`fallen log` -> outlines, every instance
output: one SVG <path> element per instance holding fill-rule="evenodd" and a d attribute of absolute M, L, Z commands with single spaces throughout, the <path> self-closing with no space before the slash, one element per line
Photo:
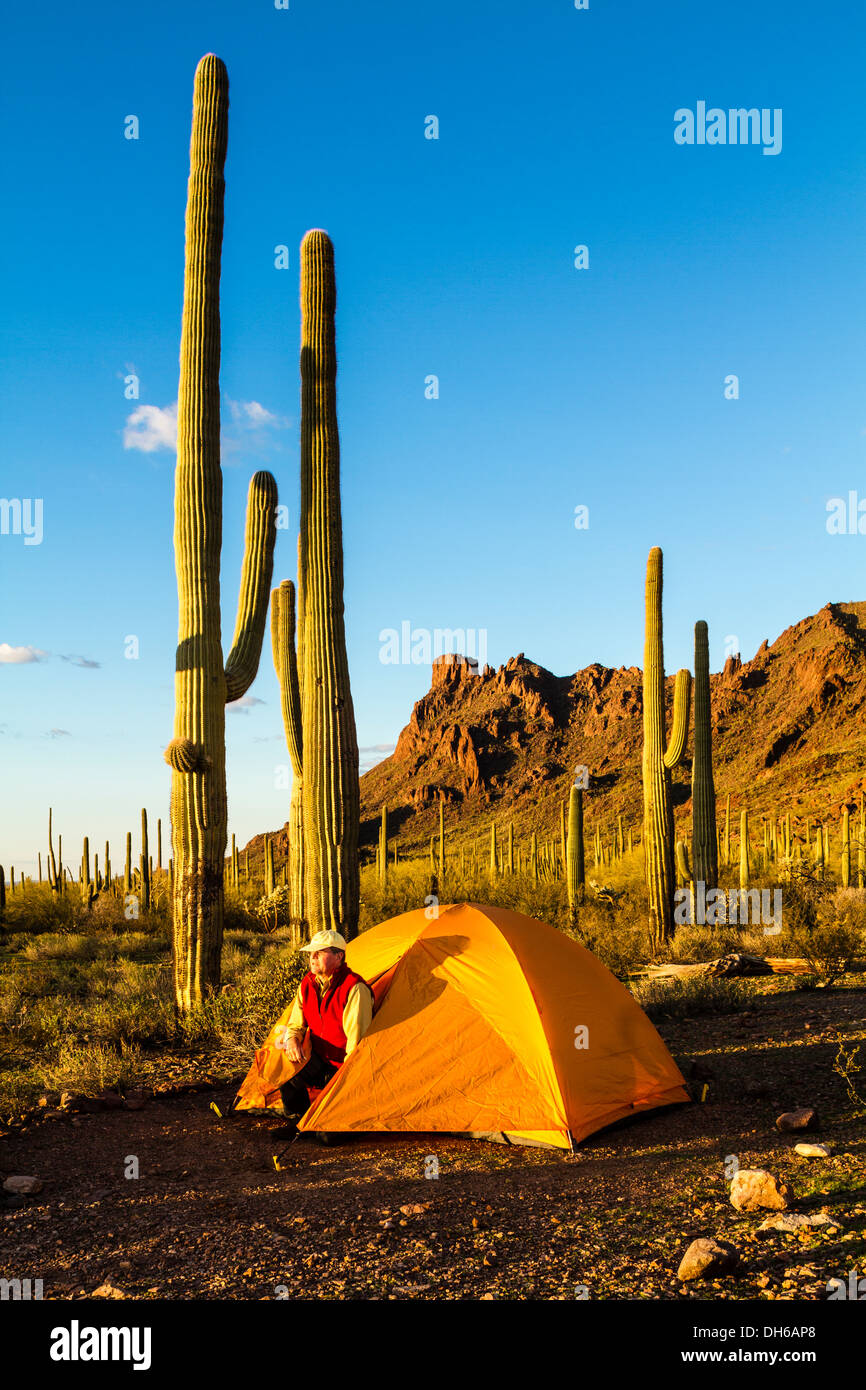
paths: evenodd
<path fill-rule="evenodd" d="M 763 972 L 745 968 L 740 971 L 736 968 L 718 969 L 730 957 L 723 957 L 712 961 L 687 964 L 667 963 L 647 966 L 636 974 L 651 978 L 676 978 L 697 975 L 716 975 L 723 978 L 746 977 L 758 974 L 805 975 L 817 973 L 814 965 L 804 958 L 766 958 L 746 957 L 747 961 L 762 960 L 769 968 Z M 851 961 L 848 968 L 851 973 L 866 973 L 866 961 Z"/>

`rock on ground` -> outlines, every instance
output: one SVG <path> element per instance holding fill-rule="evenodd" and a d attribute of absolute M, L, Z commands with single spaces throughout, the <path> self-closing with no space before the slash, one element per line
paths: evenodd
<path fill-rule="evenodd" d="M 816 1109 L 804 1107 L 781 1114 L 776 1121 L 776 1127 L 782 1132 L 796 1132 L 813 1129 L 818 1126 L 818 1115 Z"/>
<path fill-rule="evenodd" d="M 821 1212 L 811 1215 L 790 1213 L 768 1218 L 757 1228 L 756 1234 L 780 1232 L 784 1234 L 791 1233 L 811 1228 L 838 1227 L 838 1221 L 833 1219 L 825 1213 Z"/>
<path fill-rule="evenodd" d="M 736 1174 L 732 1182 L 730 1196 L 731 1203 L 738 1210 L 754 1210 L 759 1209 L 784 1210 L 789 1206 L 794 1194 L 790 1185 L 778 1179 L 766 1170 L 756 1169 L 743 1169 Z"/>
<path fill-rule="evenodd" d="M 40 1192 L 43 1186 L 42 1180 L 36 1177 L 21 1175 L 12 1175 L 5 1179 L 3 1185 L 4 1190 L 10 1193 L 18 1195 L 31 1195 Z"/>
<path fill-rule="evenodd" d="M 714 1278 L 731 1272 L 739 1265 L 740 1256 L 738 1250 L 728 1242 L 720 1242 L 713 1238 L 699 1238 L 691 1243 L 678 1268 L 678 1278 L 685 1282 L 701 1278 Z"/>

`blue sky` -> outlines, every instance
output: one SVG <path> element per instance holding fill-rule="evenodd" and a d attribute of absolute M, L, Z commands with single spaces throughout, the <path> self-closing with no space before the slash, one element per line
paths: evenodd
<path fill-rule="evenodd" d="M 595 660 L 614 666 L 641 663 L 645 554 L 656 543 L 665 551 L 666 668 L 691 664 L 694 620 L 709 621 L 713 670 L 733 633 L 744 655 L 826 602 L 866 598 L 866 537 L 827 534 L 827 499 L 866 489 L 863 366 L 866 356 L 864 12 L 853 4 L 821 11 L 802 0 L 663 4 L 443 0 L 435 6 L 290 0 L 290 8 L 176 0 L 125 11 L 106 4 L 18 6 L 5 19 L 0 146 L 4 165 L 2 373 L 3 496 L 44 500 L 42 544 L 0 535 L 0 676 L 3 767 L 0 862 L 30 868 L 44 843 L 49 803 L 75 867 L 83 834 L 112 841 L 115 860 L 143 805 L 167 827 L 177 605 L 172 545 L 174 456 L 170 444 L 170 407 L 176 401 L 192 77 L 200 55 L 213 50 L 228 64 L 231 100 L 222 286 L 224 441 L 223 633 L 227 650 L 233 628 L 248 476 L 270 467 L 292 520 L 279 536 L 274 581 L 294 575 L 298 490 L 298 245 L 308 227 L 326 227 L 335 242 L 348 645 L 363 765 L 391 746 L 430 679 L 429 665 L 382 665 L 380 633 L 389 627 L 485 629 L 491 665 L 521 651 L 562 675 Z M 269 645 L 247 707 L 227 716 L 229 817 L 240 842 L 287 819 L 288 798 L 274 774 L 287 761 Z M 698 104 L 783 110 L 781 153 L 767 157 L 759 146 L 677 146 L 673 112 Z M 139 400 L 124 399 L 124 377 L 139 376 Z M 439 116 L 439 140 L 425 140 L 425 116 Z M 574 529 L 575 506 L 589 506 L 589 529 Z M 273 266 L 278 244 L 291 248 L 288 271 Z M 139 140 L 123 138 L 127 115 L 139 117 Z M 577 244 L 589 246 L 589 269 L 574 268 Z M 739 376 L 739 399 L 724 399 L 727 375 Z M 123 657 L 128 635 L 139 638 L 139 660 Z M 439 377 L 439 399 L 425 399 L 427 376 Z"/>

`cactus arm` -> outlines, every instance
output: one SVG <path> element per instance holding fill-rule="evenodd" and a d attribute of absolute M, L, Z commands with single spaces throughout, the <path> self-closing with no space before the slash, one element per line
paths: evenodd
<path fill-rule="evenodd" d="M 664 766 L 671 770 L 682 761 L 687 743 L 690 720 L 691 688 L 691 675 L 687 669 L 680 669 L 677 673 L 675 681 L 673 717 L 670 737 L 663 756 Z"/>
<path fill-rule="evenodd" d="M 273 658 L 279 681 L 284 728 L 293 774 L 289 822 L 289 866 L 290 916 L 294 931 L 299 931 L 304 919 L 303 785 L 303 714 L 301 702 L 295 626 L 295 587 L 287 580 L 271 593 L 271 629 Z"/>
<path fill-rule="evenodd" d="M 273 568 L 273 557 L 276 535 L 277 483 L 269 472 L 257 472 L 250 481 L 246 517 L 245 544 L 235 629 L 231 651 L 225 664 L 226 702 L 237 700 L 248 690 L 257 673 L 267 615 L 269 591 Z"/>
<path fill-rule="evenodd" d="M 274 664 L 279 679 L 284 729 L 294 777 L 301 778 L 303 763 L 302 718 L 295 642 L 295 589 L 292 581 L 286 580 L 271 593 L 271 633 Z"/>

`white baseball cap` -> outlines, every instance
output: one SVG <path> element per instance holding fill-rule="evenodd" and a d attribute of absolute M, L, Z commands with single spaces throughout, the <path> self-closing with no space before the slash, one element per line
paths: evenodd
<path fill-rule="evenodd" d="M 321 950 L 330 949 L 340 950 L 345 952 L 347 948 L 347 942 L 341 934 L 332 930 L 323 930 L 316 933 L 308 944 L 300 948 L 304 951 L 314 953 Z"/>

